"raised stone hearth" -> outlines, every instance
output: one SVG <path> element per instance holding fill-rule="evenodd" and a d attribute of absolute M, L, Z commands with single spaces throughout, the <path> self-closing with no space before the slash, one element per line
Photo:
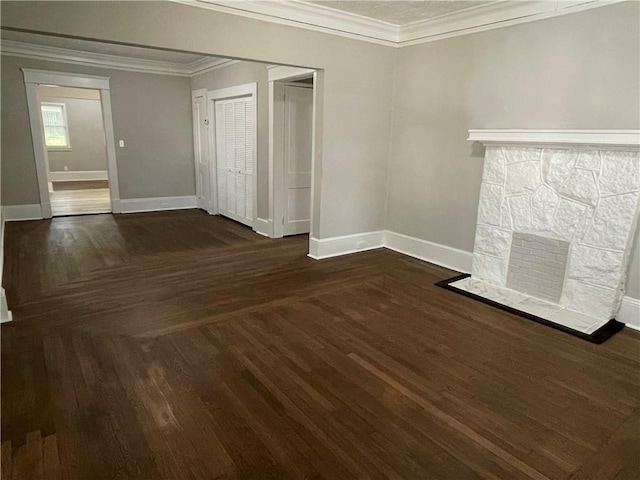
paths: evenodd
<path fill-rule="evenodd" d="M 638 152 L 640 132 L 565 132 L 501 131 L 470 131 L 470 140 L 481 140 L 486 146 L 471 277 L 454 282 L 450 286 L 588 335 L 593 334 L 617 315 L 623 297 L 630 251 L 638 217 L 640 182 L 640 156 Z"/>

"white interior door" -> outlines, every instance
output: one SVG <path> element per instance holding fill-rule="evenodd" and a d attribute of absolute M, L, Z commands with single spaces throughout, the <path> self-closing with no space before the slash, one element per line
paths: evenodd
<path fill-rule="evenodd" d="M 196 195 L 198 208 L 203 209 L 212 214 L 213 207 L 211 199 L 210 176 L 210 169 L 208 131 L 207 103 L 206 90 L 194 92 L 192 98 L 193 120 L 195 165 L 196 175 Z"/>
<path fill-rule="evenodd" d="M 290 235 L 306 233 L 310 231 L 311 177 L 312 159 L 313 90 L 310 86 L 292 85 L 288 84 L 285 88 L 284 95 L 284 219 L 283 231 L 284 235 Z"/>
<path fill-rule="evenodd" d="M 220 214 L 249 226 L 253 226 L 254 220 L 254 127 L 254 117 L 253 113 L 254 103 L 252 96 L 247 96 L 238 98 L 214 100 L 215 114 L 215 128 L 218 210 Z"/>

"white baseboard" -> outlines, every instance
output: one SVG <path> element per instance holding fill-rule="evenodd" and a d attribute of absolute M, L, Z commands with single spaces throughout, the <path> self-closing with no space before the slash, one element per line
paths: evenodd
<path fill-rule="evenodd" d="M 619 322 L 625 323 L 627 327 L 640 331 L 640 300 L 626 296 L 623 299 L 621 307 L 616 318 Z"/>
<path fill-rule="evenodd" d="M 43 218 L 41 206 L 40 204 L 27 204 L 23 205 L 6 205 L 1 207 L 2 211 L 2 217 L 4 221 L 39 220 Z"/>
<path fill-rule="evenodd" d="M 134 213 L 181 209 L 193 209 L 197 208 L 197 200 L 195 196 L 176 196 L 174 197 L 158 197 L 146 198 L 120 199 L 119 204 L 121 213 Z"/>
<path fill-rule="evenodd" d="M 259 234 L 270 238 L 273 230 L 272 226 L 272 222 L 266 219 L 256 217 L 254 222 L 254 226 L 253 228 L 255 232 Z"/>
<path fill-rule="evenodd" d="M 310 248 L 309 257 L 318 260 L 363 251 L 384 247 L 384 231 L 377 231 L 323 239 L 310 238 Z"/>
<path fill-rule="evenodd" d="M 472 253 L 454 248 L 398 233 L 386 230 L 384 246 L 389 249 L 407 255 L 463 273 L 470 273 L 472 264 Z"/>
<path fill-rule="evenodd" d="M 7 305 L 5 293 L 4 289 L 0 287 L 0 323 L 4 323 L 7 322 L 12 321 L 12 314 Z"/>
<path fill-rule="evenodd" d="M 321 259 L 367 250 L 384 247 L 409 256 L 465 273 L 471 272 L 472 253 L 390 231 L 377 231 L 323 239 L 310 238 L 310 258 Z"/>
<path fill-rule="evenodd" d="M 53 171 L 49 173 L 49 180 L 52 182 L 85 181 L 108 180 L 108 171 Z"/>
<path fill-rule="evenodd" d="M 377 231 L 324 239 L 310 238 L 310 257 L 318 260 L 382 247 L 463 273 L 470 273 L 472 264 L 472 252 L 461 250 L 398 233 L 389 231 Z M 625 296 L 616 319 L 630 328 L 640 331 L 640 299 Z"/>

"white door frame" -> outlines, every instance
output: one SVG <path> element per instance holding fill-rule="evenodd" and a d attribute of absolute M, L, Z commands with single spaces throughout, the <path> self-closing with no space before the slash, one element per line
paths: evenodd
<path fill-rule="evenodd" d="M 252 154 L 253 162 L 253 214 L 252 227 L 255 232 L 256 226 L 258 198 L 258 177 L 257 154 L 257 132 L 258 128 L 257 119 L 258 98 L 257 97 L 257 82 L 235 86 L 221 89 L 211 90 L 207 92 L 207 100 L 208 116 L 210 120 L 209 127 L 209 139 L 210 181 L 211 197 L 213 209 L 212 214 L 219 214 L 217 183 L 217 159 L 215 118 L 215 111 L 214 104 L 216 100 L 224 100 L 239 97 L 251 96 L 253 101 L 253 106 L 252 117 L 254 130 L 253 135 L 253 150 Z"/>
<path fill-rule="evenodd" d="M 212 197 L 212 188 L 210 187 L 208 192 L 200 192 L 199 172 L 200 166 L 200 158 L 195 152 L 197 152 L 199 147 L 198 142 L 203 140 L 207 143 L 207 147 L 211 148 L 209 132 L 204 139 L 198 137 L 199 129 L 199 119 L 195 118 L 196 111 L 194 107 L 195 99 L 199 97 L 204 97 L 205 102 L 206 118 L 210 119 L 208 110 L 209 106 L 209 101 L 207 95 L 207 91 L 205 88 L 192 91 L 192 111 L 193 127 L 194 147 L 194 158 L 196 197 L 196 201 L 198 202 L 201 194 L 204 198 L 206 205 L 197 205 L 198 208 L 204 209 L 209 213 L 213 213 L 213 207 L 214 203 Z M 211 163 L 208 159 L 209 182 L 211 182 L 212 175 L 210 169 Z M 209 157 L 212 155 L 209 151 Z"/>
<path fill-rule="evenodd" d="M 21 68 L 24 77 L 35 162 L 40 198 L 41 213 L 43 218 L 52 218 L 52 213 L 48 185 L 48 157 L 44 139 L 44 128 L 40 112 L 37 89 L 39 84 L 56 85 L 68 87 L 94 89 L 100 91 L 102 113 L 107 153 L 107 163 L 112 213 L 121 213 L 112 115 L 110 95 L 109 77 Z"/>
<path fill-rule="evenodd" d="M 275 85 L 276 81 L 288 82 L 313 75 L 313 99 L 311 183 L 310 230 L 309 238 L 315 238 L 316 234 L 314 227 L 315 183 L 317 135 L 316 126 L 317 119 L 318 91 L 317 86 L 318 72 L 313 69 L 285 66 L 273 66 L 268 68 L 269 96 L 269 206 L 268 235 L 272 238 L 283 238 L 284 230 L 284 155 L 275 137 L 276 125 L 279 116 L 285 113 L 276 108 L 276 98 Z"/>

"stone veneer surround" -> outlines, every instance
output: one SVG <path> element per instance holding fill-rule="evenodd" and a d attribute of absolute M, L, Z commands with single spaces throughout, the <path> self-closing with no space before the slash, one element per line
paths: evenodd
<path fill-rule="evenodd" d="M 577 142 L 554 144 L 546 141 L 539 145 L 529 139 L 526 145 L 514 144 L 512 138 L 502 144 L 495 137 L 487 144 L 479 207 L 471 277 L 451 285 L 473 293 L 484 292 L 483 297 L 502 297 L 505 304 L 519 308 L 517 304 L 534 306 L 522 310 L 560 323 L 569 318 L 569 326 L 586 331 L 605 323 L 617 314 L 623 296 L 629 257 L 637 220 L 640 190 L 640 158 L 637 147 L 639 135 L 634 131 L 633 144 L 611 146 Z M 557 302 L 536 301 L 536 293 L 518 291 L 518 282 L 506 285 L 514 232 L 520 232 L 569 243 L 562 294 Z"/>

